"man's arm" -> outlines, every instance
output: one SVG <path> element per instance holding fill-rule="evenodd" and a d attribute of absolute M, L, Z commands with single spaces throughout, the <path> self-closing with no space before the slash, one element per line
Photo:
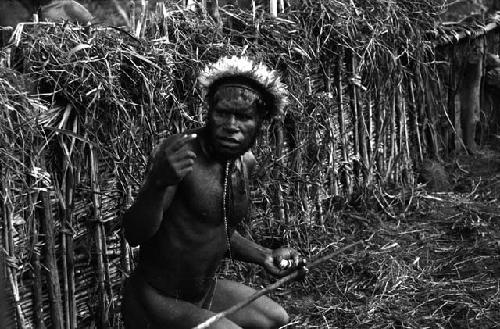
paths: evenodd
<path fill-rule="evenodd" d="M 276 276 L 281 277 L 286 275 L 295 270 L 298 266 L 303 264 L 303 260 L 301 260 L 298 252 L 291 248 L 282 248 L 272 249 L 266 248 L 250 240 L 245 238 L 235 231 L 231 239 L 231 253 L 235 259 L 263 266 L 267 271 Z"/>
<path fill-rule="evenodd" d="M 160 187 L 151 182 L 146 182 L 133 205 L 127 210 L 123 217 L 123 223 L 125 231 L 125 236 L 131 246 L 136 246 L 144 242 L 153 236 L 157 231 L 162 221 L 164 211 L 169 207 L 174 195 L 176 191 L 176 186 Z"/>
<path fill-rule="evenodd" d="M 231 252 L 232 256 L 239 260 L 246 262 L 253 263 L 260 265 L 264 265 L 266 261 L 272 260 L 272 250 L 264 247 L 248 239 L 243 237 L 239 232 L 235 231 L 231 238 Z"/>
<path fill-rule="evenodd" d="M 195 133 L 186 135 L 175 135 L 170 137 L 164 141 L 153 151 L 150 171 L 145 182 L 134 203 L 125 213 L 123 219 L 123 223 L 126 238 L 133 247 L 146 241 L 156 233 L 163 219 L 164 211 L 169 208 L 176 191 L 177 185 L 192 169 L 196 155 L 188 146 L 188 142 L 197 137 Z"/>

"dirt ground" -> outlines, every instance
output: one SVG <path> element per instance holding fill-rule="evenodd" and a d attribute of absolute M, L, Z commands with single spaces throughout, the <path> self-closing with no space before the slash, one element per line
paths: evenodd
<path fill-rule="evenodd" d="M 411 191 L 376 192 L 363 204 L 332 211 L 323 227 L 302 227 L 296 231 L 296 247 L 312 258 L 361 239 L 365 244 L 336 257 L 311 270 L 305 281 L 288 284 L 271 294 L 273 298 L 282 303 L 291 315 L 290 328 L 500 328 L 500 151 L 487 148 L 473 156 L 459 156 L 445 164 L 450 184 L 447 191 L 428 192 L 423 185 Z M 228 265 L 229 272 L 258 289 L 273 281 L 258 268 L 239 266 L 233 272 Z"/>

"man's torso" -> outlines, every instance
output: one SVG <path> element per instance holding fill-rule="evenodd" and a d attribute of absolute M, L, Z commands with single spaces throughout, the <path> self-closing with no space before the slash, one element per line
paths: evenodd
<path fill-rule="evenodd" d="M 202 298 L 227 250 L 227 234 L 232 234 L 234 228 L 247 214 L 249 202 L 248 197 L 248 170 L 245 161 L 237 160 L 236 168 L 232 174 L 232 189 L 228 189 L 227 194 L 232 190 L 233 210 L 227 212 L 232 216 L 227 217 L 228 233 L 223 218 L 224 166 L 208 159 L 196 139 L 191 145 L 192 149 L 197 155 L 193 169 L 178 185 L 171 204 L 165 211 L 162 223 L 158 231 L 153 238 L 141 246 L 141 252 L 139 270 L 149 283 L 164 294 L 190 301 L 196 301 Z"/>

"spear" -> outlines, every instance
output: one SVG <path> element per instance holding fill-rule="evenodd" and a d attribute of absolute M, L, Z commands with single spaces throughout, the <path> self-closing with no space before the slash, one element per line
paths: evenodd
<path fill-rule="evenodd" d="M 309 270 L 345 251 L 363 243 L 363 241 L 359 241 L 343 247 L 323 256 L 318 258 L 309 264 L 307 267 L 303 266 L 272 284 L 261 290 L 256 292 L 246 299 L 236 304 L 224 311 L 214 315 L 205 321 L 192 328 L 193 329 L 206 329 L 212 324 L 220 319 L 236 312 L 260 297 L 274 290 L 288 282 L 304 276 Z"/>

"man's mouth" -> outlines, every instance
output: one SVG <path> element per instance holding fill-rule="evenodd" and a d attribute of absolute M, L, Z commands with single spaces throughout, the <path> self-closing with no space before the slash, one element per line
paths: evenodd
<path fill-rule="evenodd" d="M 239 140 L 229 137 L 222 137 L 218 136 L 217 139 L 220 145 L 224 146 L 231 147 L 239 146 L 240 144 Z"/>

